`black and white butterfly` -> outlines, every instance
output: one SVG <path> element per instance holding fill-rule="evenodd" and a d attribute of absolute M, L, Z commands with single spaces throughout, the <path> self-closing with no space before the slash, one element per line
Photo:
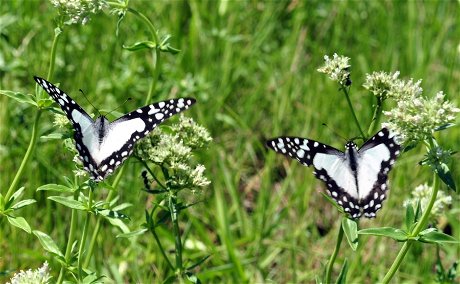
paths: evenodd
<path fill-rule="evenodd" d="M 76 147 L 79 153 L 85 169 L 91 174 L 92 179 L 100 181 L 110 174 L 127 159 L 132 152 L 135 142 L 144 137 L 158 125 L 173 115 L 183 111 L 187 109 L 196 102 L 194 98 L 185 98 L 173 99 L 152 104 L 142 107 L 119 118 L 110 123 L 105 116 L 99 116 L 95 121 L 70 97 L 64 92 L 49 82 L 41 78 L 34 76 L 35 81 L 57 102 L 68 118 L 72 123 L 74 130 L 74 136 Z"/>
<path fill-rule="evenodd" d="M 365 217 L 372 218 L 376 216 L 376 212 L 382 207 L 382 202 L 386 197 L 388 188 L 387 184 L 388 174 L 400 152 L 400 146 L 395 136 L 388 129 L 383 128 L 358 149 L 356 143 L 348 142 L 345 146 L 345 152 L 313 140 L 297 137 L 279 137 L 267 141 L 267 146 L 277 152 L 298 160 L 302 165 L 315 167 L 314 175 L 325 183 L 329 194 L 352 218 L 357 219 L 364 213 Z"/>

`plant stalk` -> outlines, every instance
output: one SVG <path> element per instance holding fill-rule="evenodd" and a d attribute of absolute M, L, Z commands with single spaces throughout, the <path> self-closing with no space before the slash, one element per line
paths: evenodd
<path fill-rule="evenodd" d="M 33 152 L 34 152 L 38 136 L 38 129 L 39 119 L 41 115 L 42 111 L 38 108 L 35 118 L 32 130 L 32 136 L 28 147 L 25 155 L 15 176 L 5 196 L 5 201 L 8 201 L 14 193 L 15 190 L 19 182 L 19 181 L 23 174 L 26 166 L 28 164 Z"/>
<path fill-rule="evenodd" d="M 91 215 L 93 196 L 93 188 L 90 188 L 88 196 L 88 211 L 86 215 L 86 218 L 80 243 L 78 255 L 78 279 L 81 281 L 83 278 L 83 252 L 86 242 L 88 234 L 89 226 L 90 219 Z"/>
<path fill-rule="evenodd" d="M 331 281 L 333 266 L 340 248 L 344 233 L 341 222 L 340 224 L 339 233 L 338 232 L 337 240 L 333 253 L 330 258 L 327 265 L 326 269 L 326 273 L 325 282 L 327 284 L 333 283 Z"/>
<path fill-rule="evenodd" d="M 173 225 L 173 232 L 175 239 L 175 244 L 176 266 L 176 272 L 179 272 L 179 275 L 181 275 L 183 271 L 182 256 L 182 245 L 179 226 L 178 221 L 177 200 L 177 196 L 174 192 L 169 195 L 169 208 Z"/>
<path fill-rule="evenodd" d="M 346 86 L 341 85 L 341 88 L 345 94 L 346 99 L 354 120 L 358 128 L 363 139 L 366 140 L 366 138 L 367 138 L 362 129 L 360 125 L 353 107 L 349 96 L 349 93 Z"/>

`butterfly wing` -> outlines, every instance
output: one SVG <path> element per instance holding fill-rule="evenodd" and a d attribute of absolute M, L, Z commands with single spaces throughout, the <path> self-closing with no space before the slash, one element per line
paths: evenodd
<path fill-rule="evenodd" d="M 306 166 L 313 166 L 315 169 L 315 177 L 323 181 L 326 185 L 330 196 L 347 212 L 354 218 L 359 218 L 361 214 L 358 199 L 355 174 L 351 171 L 347 157 L 344 153 L 335 148 L 316 141 L 298 137 L 278 137 L 268 141 L 267 146 L 277 152 L 289 157 L 296 159 L 302 164 Z"/>
<path fill-rule="evenodd" d="M 74 137 L 77 149 L 84 166 L 88 171 L 92 172 L 97 166 L 96 162 L 92 158 L 90 148 L 89 146 L 97 142 L 97 134 L 94 129 L 94 121 L 71 97 L 54 85 L 46 80 L 36 76 L 34 76 L 35 81 L 45 90 L 62 109 L 67 117 L 71 122 L 74 129 Z"/>
<path fill-rule="evenodd" d="M 371 218 L 376 216 L 376 212 L 382 207 L 382 203 L 386 196 L 388 174 L 392 167 L 400 151 L 400 146 L 388 129 L 384 128 L 366 142 L 358 151 L 358 167 L 357 172 L 359 193 L 359 197 L 363 211 L 365 216 Z"/>
<path fill-rule="evenodd" d="M 101 180 L 111 173 L 132 153 L 135 142 L 144 137 L 158 125 L 170 117 L 187 109 L 196 102 L 194 98 L 178 98 L 152 104 L 145 106 L 127 114 L 109 124 L 107 132 L 103 139 L 99 148 L 99 152 L 95 153 L 94 159 L 98 161 L 97 174 L 96 179 Z"/>

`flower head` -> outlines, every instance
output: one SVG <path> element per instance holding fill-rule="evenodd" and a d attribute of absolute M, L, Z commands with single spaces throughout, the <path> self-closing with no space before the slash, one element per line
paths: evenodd
<path fill-rule="evenodd" d="M 454 121 L 456 117 L 456 113 L 460 112 L 460 109 L 456 108 L 452 103 L 444 99 L 445 96 L 442 91 L 437 93 L 434 98 L 428 99 L 421 96 L 416 96 L 400 97 L 397 102 L 397 106 L 391 110 L 383 112 L 387 117 L 389 119 L 383 125 L 395 131 L 405 141 L 417 141 L 424 140 L 430 137 L 437 128 Z"/>
<path fill-rule="evenodd" d="M 54 120 L 53 124 L 60 128 L 68 128 L 70 126 L 70 122 L 69 120 L 65 115 L 61 114 L 55 114 L 54 116 Z"/>
<path fill-rule="evenodd" d="M 189 188 L 194 190 L 205 187 L 211 183 L 204 175 L 205 167 L 201 164 L 196 165 L 192 162 L 193 150 L 206 147 L 212 140 L 207 130 L 203 127 L 195 123 L 192 119 L 181 116 L 178 123 L 173 125 L 166 131 L 159 127 L 154 129 L 148 136 L 137 143 L 134 151 L 134 155 L 144 161 L 156 164 L 170 171 L 169 178 L 166 182 L 171 188 Z"/>
<path fill-rule="evenodd" d="M 41 284 L 51 283 L 48 281 L 52 278 L 49 274 L 49 269 L 48 264 L 49 263 L 45 262 L 42 267 L 39 268 L 33 271 L 30 269 L 26 271 L 22 271 L 22 270 L 18 273 L 17 273 L 9 280 L 12 282 L 7 282 L 7 284 L 28 284 L 32 283 Z"/>
<path fill-rule="evenodd" d="M 344 56 L 340 56 L 335 53 L 334 52 L 332 60 L 328 55 L 324 55 L 325 64 L 316 71 L 327 74 L 331 80 L 339 82 L 342 86 L 348 86 L 351 84 L 350 77 L 350 66 L 349 62 L 350 58 Z"/>
<path fill-rule="evenodd" d="M 59 13 L 63 16 L 68 19 L 65 23 L 70 25 L 71 24 L 77 24 L 79 23 L 84 24 L 88 22 L 90 14 L 96 14 L 108 5 L 105 0 L 50 0 L 55 7 L 59 9 Z"/>
<path fill-rule="evenodd" d="M 429 186 L 425 183 L 425 184 L 420 185 L 415 188 L 412 193 L 412 198 L 405 201 L 403 206 L 407 207 L 410 204 L 413 208 L 417 208 L 418 201 L 419 202 L 423 213 L 426 209 L 430 200 L 433 188 Z M 442 191 L 438 191 L 436 200 L 431 211 L 431 218 L 435 218 L 441 216 L 443 213 L 444 209 L 450 205 L 452 201 L 452 197 L 447 195 Z"/>
<path fill-rule="evenodd" d="M 392 94 L 392 91 L 397 81 L 398 82 L 399 70 L 392 74 L 381 71 L 379 72 L 375 72 L 366 75 L 366 80 L 363 86 L 365 88 L 374 94 L 374 95 L 382 100 L 385 100 L 389 94 Z"/>

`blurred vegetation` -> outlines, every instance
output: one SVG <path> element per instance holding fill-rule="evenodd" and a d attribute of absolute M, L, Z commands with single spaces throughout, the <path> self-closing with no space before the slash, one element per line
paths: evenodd
<path fill-rule="evenodd" d="M 401 72 L 401 77 L 423 79 L 424 95 L 431 96 L 442 89 L 449 99 L 460 106 L 460 6 L 458 1 L 266 1 L 131 1 L 130 5 L 146 14 L 162 35 L 172 34 L 171 44 L 182 51 L 176 55 L 164 54 L 160 79 L 155 90 L 153 101 L 182 96 L 191 96 L 197 98 L 198 104 L 186 113 L 211 131 L 214 141 L 209 149 L 200 153 L 197 159 L 206 166 L 211 185 L 202 197 L 205 201 L 183 214 L 181 227 L 186 241 L 185 258 L 196 259 L 211 254 L 210 258 L 200 266 L 197 275 L 204 282 L 300 282 L 313 282 L 316 276 L 321 275 L 335 242 L 340 215 L 320 194 L 324 189 L 307 168 L 268 151 L 263 142 L 272 136 L 287 135 L 310 137 L 341 149 L 346 142 L 321 125 L 325 124 L 347 138 L 359 135 L 337 85 L 315 70 L 322 64 L 324 55 L 336 53 L 350 57 L 352 66 L 351 98 L 360 120 L 367 125 L 372 115 L 373 98 L 361 87 L 366 73 L 380 70 Z M 56 69 L 51 79 L 69 93 L 90 113 L 98 113 L 77 92 L 81 87 L 95 106 L 104 110 L 112 110 L 128 97 L 134 98 L 118 111 L 125 113 L 143 105 L 149 86 L 151 58 L 147 52 L 130 52 L 121 47 L 145 40 L 148 30 L 136 19 L 128 14 L 116 35 L 117 16 L 105 13 L 93 16 L 87 24 L 67 26 L 58 44 Z M 35 87 L 33 75 L 46 76 L 56 11 L 48 1 L 2 1 L 0 7 L 0 88 L 33 94 Z M 65 243 L 70 213 L 47 199 L 47 192 L 34 192 L 38 186 L 48 183 L 62 183 L 64 175 L 71 176 L 73 167 L 72 157 L 58 141 L 40 141 L 20 185 L 26 187 L 26 195 L 39 201 L 22 212 L 32 227 L 48 233 L 60 244 Z M 90 265 L 114 281 L 145 283 L 166 278 L 167 267 L 150 235 L 144 235 L 130 240 L 114 238 L 120 232 L 109 224 L 104 224 L 98 239 L 96 254 Z M 6 191 L 16 172 L 29 142 L 35 110 L 0 95 L 0 192 Z M 431 178 L 431 173 L 416 165 L 423 157 L 416 148 L 410 155 L 402 155 L 391 174 L 390 195 L 376 219 L 361 221 L 360 227 L 395 226 L 402 224 L 404 213 L 403 203 L 416 186 Z M 344 259 L 348 259 L 348 281 L 373 283 L 383 278 L 401 245 L 390 239 L 363 237 L 358 251 L 354 252 L 344 244 L 338 257 L 335 278 Z M 38 267 L 48 258 L 35 237 L 1 222 L 0 272 Z M 130 227 L 137 228 L 144 220 L 143 208 L 150 206 L 152 200 L 142 191 L 141 165 L 131 158 L 118 188 L 121 200 L 135 204 L 125 213 L 131 217 Z M 405 259 L 394 281 L 411 283 L 434 282 L 435 246 L 414 246 Z M 460 234 L 459 199 L 455 193 L 453 205 L 440 220 L 445 231 L 458 238 Z M 460 139 L 459 127 L 454 127 L 438 140 L 447 148 L 458 150 Z M 458 246 L 441 247 L 441 259 L 447 267 L 460 257 Z M 41 135 L 49 134 L 54 127 L 52 115 L 44 114 L 40 123 Z M 158 234 L 171 249 L 175 240 L 169 238 L 168 226 L 163 226 Z M 458 154 L 451 168 L 459 186 Z M 50 263 L 52 274 L 58 272 L 58 263 Z M 0 275 L 0 283 L 9 279 Z"/>

